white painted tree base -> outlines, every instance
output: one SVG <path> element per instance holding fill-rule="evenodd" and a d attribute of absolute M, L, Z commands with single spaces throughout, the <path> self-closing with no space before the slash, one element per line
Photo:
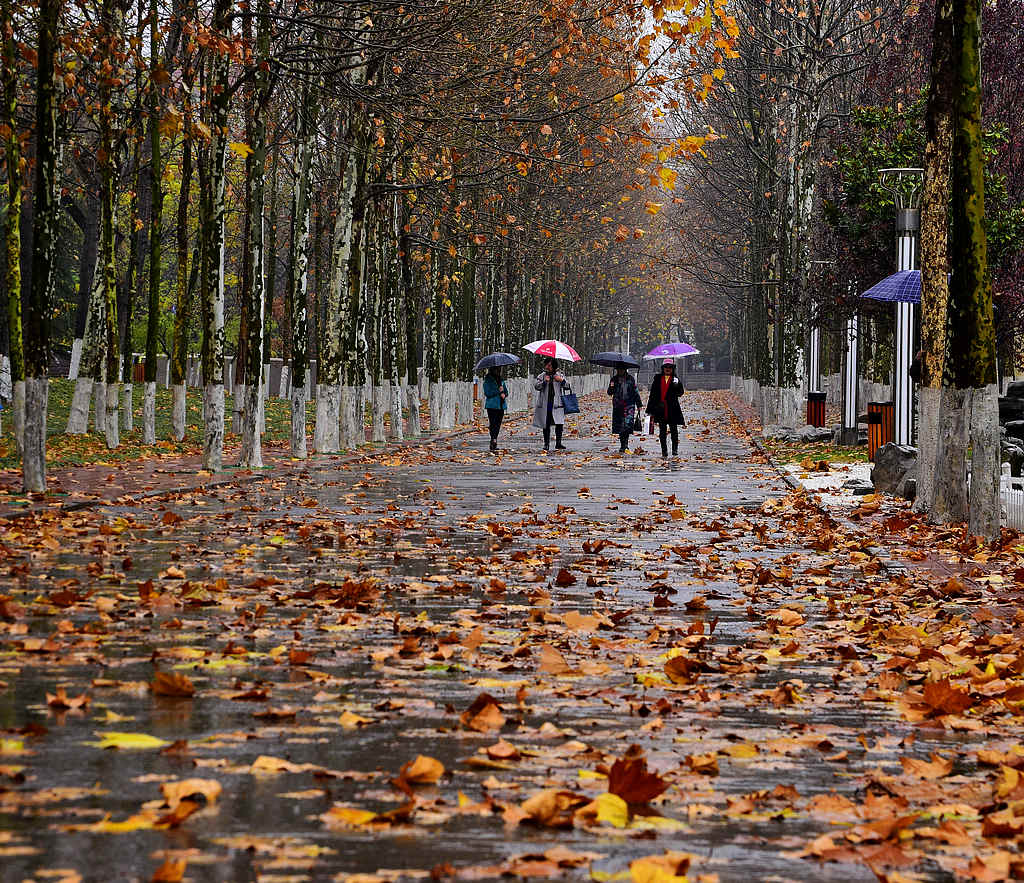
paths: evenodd
<path fill-rule="evenodd" d="M 156 443 L 155 422 L 156 382 L 146 382 L 144 388 L 143 411 L 143 421 L 142 438 L 143 444 L 151 445 Z"/>
<path fill-rule="evenodd" d="M 1000 432 L 998 414 L 998 386 L 994 383 L 982 388 L 973 390 L 971 398 L 970 436 L 971 458 L 971 476 L 968 529 L 971 536 L 980 536 L 990 541 L 999 538 L 1001 523 L 1000 479 L 1001 463 Z"/>
<path fill-rule="evenodd" d="M 467 425 L 475 422 L 475 404 L 473 396 L 473 384 L 468 382 L 455 382 L 456 415 L 455 422 L 459 425 Z"/>
<path fill-rule="evenodd" d="M 24 381 L 25 389 L 24 449 L 22 459 L 24 492 L 41 493 L 46 491 L 46 426 L 48 406 L 48 378 L 28 378 Z"/>
<path fill-rule="evenodd" d="M 106 384 L 100 381 L 94 381 L 93 387 L 94 430 L 97 434 L 105 436 L 106 432 L 107 410 L 107 401 Z"/>
<path fill-rule="evenodd" d="M 371 441 L 376 444 L 383 444 L 387 442 L 387 433 L 385 423 L 385 415 L 389 410 L 390 393 L 387 386 L 374 386 L 372 397 L 372 428 Z"/>
<path fill-rule="evenodd" d="M 314 449 L 319 453 L 334 453 L 340 450 L 339 428 L 341 401 L 341 386 L 330 384 L 318 384 L 314 428 Z"/>
<path fill-rule="evenodd" d="M 66 434 L 71 435 L 84 434 L 88 432 L 88 424 L 90 407 L 94 382 L 92 378 L 79 376 L 76 380 L 69 414 L 66 426 Z"/>
<path fill-rule="evenodd" d="M 428 392 L 430 425 L 429 428 L 432 433 L 441 430 L 442 392 L 443 383 L 439 382 L 430 382 Z"/>
<path fill-rule="evenodd" d="M 75 338 L 73 342 L 68 376 L 68 380 L 77 380 L 79 376 L 80 365 L 84 342 L 83 338 Z"/>
<path fill-rule="evenodd" d="M 306 459 L 308 455 L 306 431 L 306 388 L 302 386 L 292 386 L 290 393 L 291 415 L 290 449 L 292 457 L 296 459 Z"/>
<path fill-rule="evenodd" d="M 115 381 L 106 385 L 105 441 L 109 450 L 117 449 L 120 443 L 119 430 L 119 409 L 120 383 Z"/>
<path fill-rule="evenodd" d="M 225 394 L 223 384 L 211 383 L 204 386 L 203 399 L 204 433 L 203 468 L 215 472 L 221 471 L 223 467 L 223 453 L 225 406 Z"/>
<path fill-rule="evenodd" d="M 934 496 L 934 491 L 938 429 L 939 404 L 941 395 L 940 389 L 928 387 L 920 387 L 919 393 L 918 436 L 918 461 L 916 492 L 914 504 L 914 510 L 918 512 L 929 512 L 932 507 Z"/>
<path fill-rule="evenodd" d="M 172 387 L 172 436 L 174 440 L 179 442 L 184 439 L 186 430 L 186 402 L 187 396 L 185 384 L 177 384 Z"/>
<path fill-rule="evenodd" d="M 248 388 L 247 384 L 239 383 L 234 386 L 233 396 L 231 422 L 231 431 L 236 434 L 242 433 L 243 429 L 243 417 Z"/>
<path fill-rule="evenodd" d="M 406 387 L 407 397 L 408 418 L 406 435 L 410 438 L 419 438 L 421 434 L 420 411 L 420 403 L 419 388 L 417 384 L 411 384 Z"/>
<path fill-rule="evenodd" d="M 389 406 L 391 430 L 391 435 L 394 440 L 399 441 L 404 440 L 403 409 L 402 405 L 403 393 L 403 389 L 401 385 L 397 383 L 393 383 L 388 386 L 389 400 Z"/>
<path fill-rule="evenodd" d="M 966 482 L 966 455 L 968 440 L 969 414 L 969 391 L 950 387 L 943 387 L 940 394 L 937 441 L 935 456 L 933 498 L 929 519 L 938 524 L 966 522 L 968 516 L 968 504 Z"/>
<path fill-rule="evenodd" d="M 441 399 L 440 428 L 443 430 L 453 430 L 456 424 L 456 405 L 458 390 L 458 384 L 451 381 L 446 381 L 441 384 Z"/>
<path fill-rule="evenodd" d="M 340 418 L 341 424 L 341 445 L 346 450 L 354 450 L 365 444 L 365 432 L 363 418 L 365 412 L 362 388 L 357 386 L 342 385 L 341 390 Z"/>
<path fill-rule="evenodd" d="M 25 425 L 26 393 L 25 380 L 19 380 L 13 383 L 11 404 L 12 416 L 12 429 L 19 457 L 23 455 L 25 442 Z"/>
<path fill-rule="evenodd" d="M 252 469 L 258 469 L 263 467 L 260 424 L 260 407 L 263 388 L 262 384 L 253 386 L 236 387 L 235 400 L 242 402 L 241 427 L 241 450 L 240 465 L 245 468 Z"/>
<path fill-rule="evenodd" d="M 124 383 L 121 388 L 121 404 L 122 426 L 123 431 L 130 432 L 134 430 L 133 384 L 129 383 Z"/>

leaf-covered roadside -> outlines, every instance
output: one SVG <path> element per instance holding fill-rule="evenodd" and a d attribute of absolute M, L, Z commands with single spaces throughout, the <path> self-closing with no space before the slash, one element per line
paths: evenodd
<path fill-rule="evenodd" d="M 1017 606 L 1024 571 L 1019 537 L 986 549 L 869 498 L 850 524 L 838 523 L 802 494 L 784 494 L 768 468 L 749 456 L 741 425 L 706 395 L 704 422 L 691 421 L 688 460 L 677 472 L 651 472 L 646 461 L 582 448 L 538 470 L 537 455 L 516 449 L 498 464 L 468 444 L 382 453 L 342 470 L 183 495 L 164 504 L 21 520 L 3 525 L 0 549 L 10 580 L 1 597 L 0 813 L 17 823 L 0 847 L 25 877 L 46 869 L 54 842 L 89 843 L 95 859 L 198 880 L 226 879 L 237 866 L 302 879 L 374 880 L 567 876 L 600 880 L 873 879 L 1009 879 L 1024 826 L 1020 705 L 1024 698 Z M 745 506 L 717 502 L 716 475 L 765 498 Z M 959 576 L 884 566 L 878 549 L 913 566 L 940 555 Z"/>

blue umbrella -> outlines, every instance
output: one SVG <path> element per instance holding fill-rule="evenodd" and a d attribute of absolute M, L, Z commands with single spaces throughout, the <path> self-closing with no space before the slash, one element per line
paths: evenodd
<path fill-rule="evenodd" d="M 517 356 L 509 353 L 501 352 L 495 352 L 484 357 L 474 366 L 474 372 L 479 373 L 493 367 L 501 367 L 519 364 L 522 360 Z"/>
<path fill-rule="evenodd" d="M 891 275 L 882 280 L 863 293 L 862 297 L 882 301 L 890 302 L 921 303 L 921 279 L 920 270 L 904 270 Z"/>

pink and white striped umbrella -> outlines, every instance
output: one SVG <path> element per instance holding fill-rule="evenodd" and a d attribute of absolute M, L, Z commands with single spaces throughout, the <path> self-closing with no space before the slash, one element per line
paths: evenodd
<path fill-rule="evenodd" d="M 574 362 L 581 361 L 581 357 L 572 347 L 558 340 L 549 339 L 535 341 L 524 345 L 524 349 L 534 354 Z"/>

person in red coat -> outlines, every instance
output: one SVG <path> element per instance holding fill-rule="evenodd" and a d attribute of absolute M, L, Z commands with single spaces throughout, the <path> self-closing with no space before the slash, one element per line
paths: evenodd
<path fill-rule="evenodd" d="M 671 359 L 664 359 L 661 374 L 655 377 L 650 390 L 646 411 L 659 426 L 659 438 L 663 458 L 668 456 L 667 437 L 670 430 L 672 441 L 672 456 L 678 456 L 678 427 L 685 424 L 678 399 L 684 391 L 683 385 L 675 373 L 675 362 Z"/>

